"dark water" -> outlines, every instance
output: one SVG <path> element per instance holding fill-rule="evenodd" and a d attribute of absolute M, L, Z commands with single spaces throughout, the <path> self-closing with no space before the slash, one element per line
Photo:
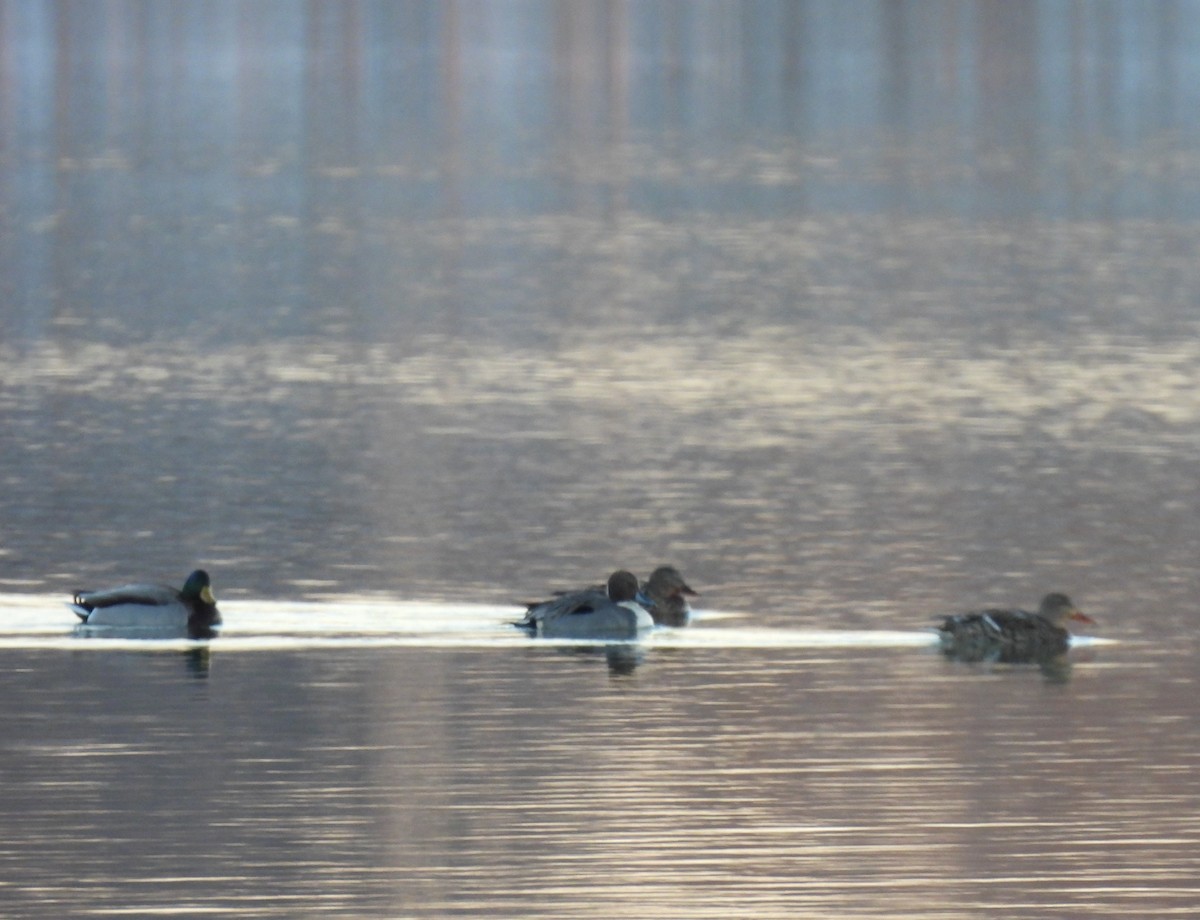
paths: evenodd
<path fill-rule="evenodd" d="M 621 3 L 69 4 L 0 1 L 0 676 L 7 704 L 0 719 L 0 912 L 7 916 L 229 912 L 241 916 L 686 916 L 1059 917 L 1192 915 L 1200 906 L 1195 637 L 1198 612 L 1200 373 L 1200 5 L 1193 3 Z M 709 613 L 685 637 L 657 636 L 627 655 L 531 644 L 505 631 L 506 605 L 629 567 L 643 574 L 665 560 L 680 565 Z M 1062 673 L 953 665 L 916 634 L 934 615 L 985 603 L 1028 604 L 1063 589 L 1101 623 Z M 213 572 L 228 630 L 208 648 L 74 639 L 62 598 L 75 588 L 149 578 L 176 582 L 200 564 Z"/>
<path fill-rule="evenodd" d="M 212 653 L 206 679 L 197 679 L 198 662 L 184 654 L 30 652 L 10 659 L 1 679 L 7 700 L 29 701 L 5 711 L 4 898 L 10 916 L 218 911 L 241 916 L 731 916 L 751 909 L 763 916 L 1166 916 L 1190 914 L 1197 898 L 1196 720 L 1163 705 L 1182 689 L 1166 654 L 1111 647 L 1079 663 L 1067 684 L 1048 683 L 1021 669 L 982 673 L 917 650 L 653 649 L 631 674 L 613 673 L 594 655 L 531 647 L 512 649 L 377 649 Z"/>

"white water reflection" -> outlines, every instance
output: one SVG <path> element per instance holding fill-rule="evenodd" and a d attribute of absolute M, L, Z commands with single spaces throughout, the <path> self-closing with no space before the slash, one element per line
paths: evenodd
<path fill-rule="evenodd" d="M 647 649 L 894 648 L 930 646 L 936 637 L 929 631 L 800 629 L 736 626 L 753 615 L 738 612 L 696 610 L 693 626 L 685 629 L 657 628 L 636 642 L 583 642 L 530 637 L 511 625 L 522 616 L 523 608 L 490 605 L 346 599 L 323 602 L 234 601 L 220 603 L 224 621 L 215 640 L 163 639 L 135 629 L 78 626 L 59 610 L 55 599 L 39 595 L 0 594 L 0 648 L 78 648 L 81 637 L 92 640 L 81 647 L 98 650 L 211 647 L 222 652 L 316 648 L 386 647 L 505 648 L 530 646 L 567 647 L 578 645 L 637 645 Z"/>

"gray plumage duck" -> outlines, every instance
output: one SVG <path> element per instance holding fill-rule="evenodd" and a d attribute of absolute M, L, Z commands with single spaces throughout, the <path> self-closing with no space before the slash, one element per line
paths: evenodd
<path fill-rule="evenodd" d="M 190 574 L 181 589 L 155 584 L 131 584 L 99 591 L 77 591 L 70 606 L 85 626 L 94 627 L 110 627 L 131 629 L 184 630 L 192 637 L 211 636 L 213 628 L 222 622 L 211 587 L 210 577 L 205 570 L 196 570 Z"/>
<path fill-rule="evenodd" d="M 638 601 L 639 589 L 637 577 L 622 569 L 611 574 L 605 588 L 590 588 L 560 595 L 548 601 L 528 604 L 526 616 L 515 625 L 535 635 L 550 638 L 598 640 L 631 640 L 655 625 L 652 617 Z"/>
<path fill-rule="evenodd" d="M 1070 636 L 1065 624 L 1070 621 L 1092 624 L 1096 621 L 1080 611 L 1065 593 L 1050 593 L 1043 598 L 1036 612 L 1014 609 L 990 609 L 948 616 L 938 629 L 942 651 L 949 657 L 963 661 L 994 661 L 1006 663 L 1025 663 L 1040 662 L 1064 654 L 1069 646 Z"/>

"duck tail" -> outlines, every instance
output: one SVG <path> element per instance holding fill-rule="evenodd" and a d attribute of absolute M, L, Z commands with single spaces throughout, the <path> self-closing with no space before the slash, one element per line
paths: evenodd
<path fill-rule="evenodd" d="M 87 622 L 86 621 L 91 611 L 81 605 L 77 595 L 75 601 L 66 605 L 79 617 L 81 621 Z"/>

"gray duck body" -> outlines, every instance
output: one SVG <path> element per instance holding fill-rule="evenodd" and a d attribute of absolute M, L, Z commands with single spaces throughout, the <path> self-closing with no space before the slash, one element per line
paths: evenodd
<path fill-rule="evenodd" d="M 529 605 L 525 617 L 515 624 L 535 635 L 547 638 L 596 640 L 626 640 L 635 638 L 654 625 L 650 614 L 637 601 L 638 581 L 631 573 L 622 570 L 612 573 L 605 588 L 590 588 L 560 595 L 550 600 Z"/>
<path fill-rule="evenodd" d="M 178 630 L 194 637 L 205 637 L 222 621 L 211 588 L 210 576 L 203 570 L 196 570 L 190 574 L 182 589 L 160 584 L 132 584 L 96 591 L 77 591 L 70 606 L 84 626 L 159 631 Z"/>

